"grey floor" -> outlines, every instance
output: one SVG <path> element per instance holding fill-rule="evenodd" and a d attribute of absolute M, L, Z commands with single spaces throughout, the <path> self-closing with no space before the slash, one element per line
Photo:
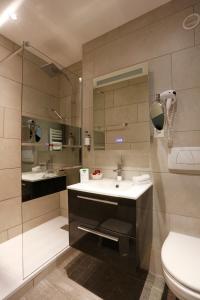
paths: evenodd
<path fill-rule="evenodd" d="M 104 299 L 108 300 L 115 299 L 125 300 L 129 299 L 136 300 L 161 300 L 162 298 L 164 287 L 164 281 L 160 278 L 155 277 L 149 273 L 141 289 L 140 281 L 134 281 L 130 283 L 130 278 L 125 279 L 113 270 L 105 273 L 105 269 L 99 264 L 94 263 L 94 258 L 89 264 L 89 258 L 82 253 L 76 250 L 70 250 L 70 253 L 67 258 L 63 261 L 50 273 L 43 279 L 32 289 L 27 292 L 24 296 L 19 299 L 24 300 L 55 300 L 91 300 Z M 118 278 L 116 280 L 112 281 L 113 276 Z M 99 283 L 104 281 L 103 285 Z"/>

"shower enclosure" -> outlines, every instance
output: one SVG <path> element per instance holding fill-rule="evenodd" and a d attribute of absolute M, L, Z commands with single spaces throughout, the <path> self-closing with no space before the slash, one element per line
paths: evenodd
<path fill-rule="evenodd" d="M 23 65 L 22 74 L 23 78 L 22 91 L 22 159 L 21 163 L 22 171 L 22 241 L 23 263 L 23 274 L 24 278 L 35 272 L 67 249 L 69 245 L 68 236 L 68 207 L 66 185 L 77 182 L 81 165 L 81 66 L 77 64 L 65 70 L 62 66 L 28 43 L 24 43 L 23 56 Z"/>
<path fill-rule="evenodd" d="M 0 181 L 0 296 L 1 300 L 11 294 L 31 277 L 35 275 L 44 267 L 67 249 L 69 245 L 68 234 L 68 207 L 66 185 L 74 183 L 78 181 L 81 164 L 81 79 L 81 65 L 77 64 L 65 69 L 59 64 L 26 42 L 20 47 L 10 41 L 4 40 L 5 44 L 0 45 L 0 84 L 1 88 L 0 107 L 0 144 L 1 148 Z"/>

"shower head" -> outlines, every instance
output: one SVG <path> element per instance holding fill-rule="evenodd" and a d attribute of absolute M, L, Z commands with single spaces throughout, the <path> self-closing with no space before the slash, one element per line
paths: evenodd
<path fill-rule="evenodd" d="M 53 77 L 63 73 L 61 69 L 59 69 L 54 63 L 50 63 L 48 64 L 43 65 L 42 64 L 41 69 L 45 72 L 51 77 Z"/>
<path fill-rule="evenodd" d="M 42 65 L 41 68 L 43 71 L 49 75 L 49 77 L 53 78 L 54 77 L 61 74 L 67 79 L 70 83 L 71 84 L 69 77 L 68 78 L 67 74 L 65 74 L 63 70 L 58 67 L 58 66 L 53 63 L 49 63 L 49 64 Z"/>

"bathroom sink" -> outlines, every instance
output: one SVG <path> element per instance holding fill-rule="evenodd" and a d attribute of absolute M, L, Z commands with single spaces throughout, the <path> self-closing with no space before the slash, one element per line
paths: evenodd
<path fill-rule="evenodd" d="M 98 181 L 96 180 L 89 180 L 88 182 L 71 185 L 67 187 L 68 189 L 80 191 L 90 193 L 100 194 L 110 196 L 117 197 L 121 197 L 135 200 L 137 199 L 152 186 L 152 182 L 151 181 L 141 184 L 134 184 L 132 181 L 128 180 L 121 181 L 119 182 L 113 179 L 103 179 Z"/>
<path fill-rule="evenodd" d="M 57 177 L 57 174 L 55 173 L 38 172 L 37 173 L 31 172 L 23 172 L 22 175 L 22 180 L 27 181 L 28 181 L 32 182 L 41 180 L 51 178 Z"/>

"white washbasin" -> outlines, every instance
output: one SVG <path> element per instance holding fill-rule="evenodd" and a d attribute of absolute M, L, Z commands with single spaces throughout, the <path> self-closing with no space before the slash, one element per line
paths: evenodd
<path fill-rule="evenodd" d="M 32 181 L 37 181 L 50 178 L 57 177 L 57 174 L 55 173 L 38 172 L 37 173 L 31 172 L 23 172 L 22 175 L 22 180 L 29 181 L 34 182 Z"/>
<path fill-rule="evenodd" d="M 120 197 L 136 200 L 137 199 L 146 191 L 152 186 L 152 182 L 150 181 L 145 183 L 135 184 L 131 181 L 127 180 L 125 180 L 118 182 L 116 180 L 112 179 L 104 179 L 100 180 L 89 180 L 88 182 L 84 183 L 80 183 L 68 186 L 68 189 L 80 191 L 90 193 L 100 194 L 109 196 Z"/>

